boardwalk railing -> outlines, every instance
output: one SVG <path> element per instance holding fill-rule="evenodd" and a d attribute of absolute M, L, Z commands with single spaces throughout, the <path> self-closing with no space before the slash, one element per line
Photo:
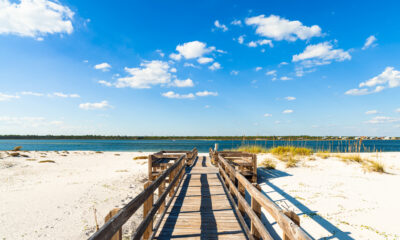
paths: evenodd
<path fill-rule="evenodd" d="M 185 171 L 184 170 L 186 166 L 187 154 L 180 154 L 179 156 L 175 155 L 173 164 L 172 164 L 162 172 L 152 181 L 149 174 L 149 181 L 145 183 L 145 189 L 117 213 L 108 221 L 95 233 L 88 240 L 111 240 L 115 234 L 120 231 L 122 227 L 137 210 L 143 205 L 143 215 L 144 219 L 134 232 L 131 239 L 140 240 L 143 236 L 143 239 L 147 239 L 151 236 L 153 229 L 153 221 L 156 216 L 157 211 L 160 213 L 165 214 L 166 209 L 165 206 L 165 201 L 168 194 L 173 195 L 178 185 L 178 181 L 182 179 Z M 159 188 L 159 193 L 157 201 L 154 204 L 154 197 L 153 199 L 154 192 Z M 154 155 L 150 155 L 148 160 L 153 159 Z M 165 188 L 166 181 L 170 184 Z M 150 160 L 148 164 L 152 164 Z"/>
<path fill-rule="evenodd" d="M 183 155 L 187 156 L 186 157 L 186 161 L 187 165 L 191 165 L 196 158 L 198 154 L 198 149 L 194 148 L 190 151 L 161 151 L 151 155 L 149 155 L 148 160 L 148 170 L 149 180 L 152 180 L 157 178 L 165 169 L 169 167 L 173 164 L 172 162 L 177 160 L 177 159 Z"/>
<path fill-rule="evenodd" d="M 263 194 L 258 187 L 258 185 L 250 183 L 240 172 L 235 169 L 224 156 L 224 153 L 216 153 L 214 161 L 218 166 L 220 173 L 232 196 L 237 199 L 237 204 L 233 202 L 235 208 L 239 210 L 238 213 L 243 220 L 243 215 L 247 215 L 251 222 L 250 225 L 250 230 L 246 224 L 246 232 L 250 231 L 249 237 L 256 239 L 260 238 L 265 239 L 273 239 L 263 224 L 260 219 L 261 215 L 261 208 L 263 208 L 272 216 L 283 231 L 283 240 L 311 240 L 311 238 L 300 228 L 298 216 L 292 212 L 285 212 L 277 205 Z M 251 205 L 246 201 L 245 196 L 246 190 L 251 197 Z"/>
<path fill-rule="evenodd" d="M 217 164 L 216 160 L 218 155 L 222 156 L 231 165 L 236 169 L 245 177 L 250 181 L 253 183 L 257 183 L 257 158 L 256 154 L 246 153 L 248 152 L 232 151 L 214 151 L 214 150 L 210 148 L 210 154 L 211 162 L 215 165 Z"/>

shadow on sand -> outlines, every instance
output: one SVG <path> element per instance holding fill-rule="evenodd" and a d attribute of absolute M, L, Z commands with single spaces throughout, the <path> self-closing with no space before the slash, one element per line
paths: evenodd
<path fill-rule="evenodd" d="M 298 208 L 302 212 L 297 215 L 307 215 L 323 228 L 331 234 L 331 236 L 320 238 L 322 240 L 334 239 L 345 240 L 354 240 L 350 235 L 351 232 L 344 232 L 330 222 L 328 220 L 317 214 L 319 211 L 314 211 L 304 205 L 296 199 L 277 186 L 267 180 L 271 179 L 289 176 L 292 176 L 285 172 L 279 170 L 273 169 L 269 170 L 258 168 L 258 182 L 266 185 L 270 187 L 273 191 L 265 192 L 263 191 L 264 195 L 269 198 L 267 194 L 274 192 L 279 194 L 284 198 L 273 202 L 276 202 L 286 200 Z M 278 236 L 274 230 L 272 230 L 273 235 L 274 238 Z M 266 218 L 262 219 L 266 221 Z M 271 230 L 269 227 L 268 230 Z M 313 237 L 309 234 L 313 239 Z"/>

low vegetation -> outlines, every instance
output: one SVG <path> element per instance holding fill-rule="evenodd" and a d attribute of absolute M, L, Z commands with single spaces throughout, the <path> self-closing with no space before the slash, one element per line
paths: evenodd
<path fill-rule="evenodd" d="M 55 163 L 55 161 L 53 160 L 41 160 L 43 161 L 39 161 L 39 163 Z"/>
<path fill-rule="evenodd" d="M 291 156 L 290 155 L 286 162 L 285 166 L 287 167 L 285 168 L 289 168 L 296 167 L 298 162 L 300 161 Z"/>
<path fill-rule="evenodd" d="M 262 167 L 268 169 L 274 169 L 276 168 L 276 164 L 274 160 L 268 158 L 264 160 L 260 165 Z"/>
<path fill-rule="evenodd" d="M 329 151 L 318 151 L 315 155 L 320 158 L 324 159 L 328 159 L 331 155 L 331 152 Z"/>
<path fill-rule="evenodd" d="M 384 164 L 377 161 L 372 160 L 368 160 L 368 165 L 366 166 L 368 170 L 374 172 L 383 173 L 387 172 L 385 170 Z"/>
<path fill-rule="evenodd" d="M 148 159 L 148 156 L 137 156 L 132 159 L 134 160 L 139 160 L 144 159 Z"/>
<path fill-rule="evenodd" d="M 303 156 L 308 156 L 312 154 L 313 154 L 313 150 L 308 148 L 301 147 L 287 146 L 279 146 L 277 147 L 272 148 L 268 151 L 271 153 L 278 156 L 286 155 L 290 155 L 294 156 L 298 155 Z"/>
<path fill-rule="evenodd" d="M 8 153 L 9 156 L 14 157 L 19 157 L 20 155 L 20 153 L 18 152 L 11 152 L 13 153 Z"/>
<path fill-rule="evenodd" d="M 238 151 L 245 152 L 255 154 L 264 153 L 268 153 L 268 149 L 265 148 L 261 146 L 257 145 L 243 145 L 245 146 L 241 146 L 233 150 Z"/>
<path fill-rule="evenodd" d="M 13 151 L 20 151 L 22 148 L 22 146 L 18 146 L 14 147 Z"/>

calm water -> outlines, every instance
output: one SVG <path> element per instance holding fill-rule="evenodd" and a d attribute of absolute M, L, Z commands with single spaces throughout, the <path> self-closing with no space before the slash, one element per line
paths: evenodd
<path fill-rule="evenodd" d="M 244 141 L 235 140 L 231 141 L 199 140 L 0 140 L 0 150 L 10 150 L 17 146 L 23 146 L 23 150 L 38 151 L 86 150 L 89 151 L 136 151 L 153 152 L 161 150 L 191 150 L 194 146 L 201 152 L 208 152 L 209 147 L 214 147 L 215 142 L 219 144 L 219 149 L 230 149 L 247 144 L 255 144 L 269 148 L 274 146 L 291 145 L 311 148 L 315 150 L 327 150 L 344 152 L 348 149 L 349 145 L 353 146 L 357 141 L 268 141 Z M 381 151 L 385 152 L 392 151 L 400 151 L 400 140 L 363 140 L 361 151 Z"/>

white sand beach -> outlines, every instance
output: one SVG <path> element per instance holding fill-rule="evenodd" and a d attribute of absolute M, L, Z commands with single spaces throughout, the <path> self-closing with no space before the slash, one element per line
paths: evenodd
<path fill-rule="evenodd" d="M 104 222 L 104 216 L 113 208 L 123 206 L 143 190 L 143 183 L 147 178 L 147 160 L 133 160 L 134 157 L 147 155 L 149 153 L 129 152 L 107 152 L 101 153 L 81 151 L 61 152 L 32 152 L 21 152 L 29 157 L 12 157 L 0 151 L 0 239 L 87 239 L 95 230 L 94 208 L 100 227 Z M 400 153 L 363 153 L 362 156 L 381 161 L 385 165 L 387 173 L 383 174 L 365 171 L 358 163 L 346 163 L 335 157 L 324 159 L 317 157 L 313 160 L 302 160 L 295 168 L 287 168 L 280 161 L 276 160 L 277 166 L 276 170 L 266 170 L 259 167 L 259 181 L 264 192 L 282 207 L 293 210 L 300 215 L 301 226 L 315 239 L 400 239 L 400 225 L 398 219 L 400 212 Z M 140 209 L 125 227 L 124 232 L 136 227 L 142 218 Z M 259 164 L 266 158 L 275 159 L 271 154 L 258 154 Z M 43 160 L 53 160 L 55 163 L 38 163 Z"/>

